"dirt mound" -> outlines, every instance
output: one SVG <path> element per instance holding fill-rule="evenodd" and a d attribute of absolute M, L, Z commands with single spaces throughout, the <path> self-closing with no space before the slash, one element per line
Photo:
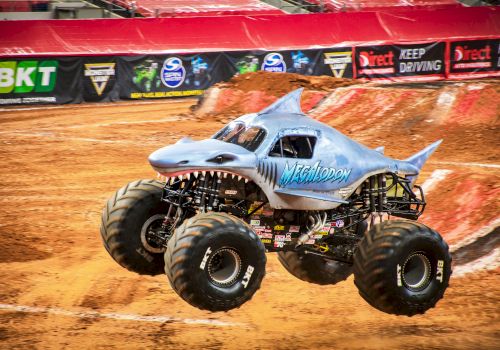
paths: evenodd
<path fill-rule="evenodd" d="M 260 91 L 268 95 L 282 95 L 289 92 L 294 89 L 302 87 L 307 90 L 330 91 L 339 87 L 353 85 L 356 81 L 349 79 L 343 79 L 326 76 L 307 76 L 291 73 L 285 73 L 279 74 L 260 71 L 259 72 L 249 73 L 233 77 L 229 82 L 216 85 L 222 88 L 229 88 L 236 89 L 248 92 L 251 91 Z"/>
<path fill-rule="evenodd" d="M 290 73 L 273 73 L 258 71 L 260 72 L 249 73 L 233 77 L 230 81 L 217 84 L 206 91 L 200 103 L 195 107 L 194 112 L 197 117 L 212 118 L 225 122 L 242 114 L 256 112 L 273 102 L 278 98 L 293 90 L 301 87 L 305 89 L 302 98 L 302 110 L 307 111 L 314 107 L 323 98 L 337 88 L 349 86 L 360 83 L 351 79 L 342 79 L 325 76 L 306 76 Z"/>
<path fill-rule="evenodd" d="M 497 163 L 500 158 L 498 133 L 500 110 L 500 80 L 495 80 L 474 81 L 397 85 L 367 86 L 354 86 L 336 90 L 327 96 L 308 114 L 312 117 L 332 126 L 344 133 L 369 146 L 385 145 L 390 156 L 399 157 L 406 157 L 424 147 L 429 142 L 444 139 L 436 154 L 445 161 L 480 162 Z"/>

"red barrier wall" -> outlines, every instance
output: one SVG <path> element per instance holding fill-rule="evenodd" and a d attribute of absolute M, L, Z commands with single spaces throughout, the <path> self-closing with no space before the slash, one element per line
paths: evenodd
<path fill-rule="evenodd" d="M 342 46 L 373 45 L 387 43 L 415 43 L 427 41 L 443 41 L 454 39 L 498 38 L 500 34 L 500 7 L 474 7 L 464 8 L 417 10 L 398 10 L 395 14 L 390 11 L 295 15 L 269 15 L 171 18 L 68 20 L 24 21 L 0 21 L 0 56 L 69 56 L 186 53 L 246 50 L 279 50 Z"/>

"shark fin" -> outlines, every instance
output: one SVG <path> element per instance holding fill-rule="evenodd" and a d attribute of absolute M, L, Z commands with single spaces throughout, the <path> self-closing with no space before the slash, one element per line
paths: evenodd
<path fill-rule="evenodd" d="M 404 160 L 411 164 L 418 169 L 418 173 L 419 172 L 427 160 L 437 148 L 443 140 L 441 139 L 428 146 L 422 150 Z M 412 185 L 414 184 L 419 174 L 411 175 L 406 177 L 411 180 Z"/>
<path fill-rule="evenodd" d="M 303 114 L 300 103 L 301 95 L 304 89 L 305 88 L 300 88 L 295 90 L 280 98 L 272 104 L 256 114 L 260 115 L 274 113 L 286 113 Z"/>
<path fill-rule="evenodd" d="M 185 137 L 183 138 L 182 138 L 175 143 L 178 144 L 192 143 L 195 141 L 193 140 L 189 137 Z"/>
<path fill-rule="evenodd" d="M 442 142 L 443 141 L 442 139 L 433 143 L 422 150 L 413 155 L 406 159 L 405 160 L 405 161 L 410 163 L 420 170 L 423 166 L 427 160 Z"/>

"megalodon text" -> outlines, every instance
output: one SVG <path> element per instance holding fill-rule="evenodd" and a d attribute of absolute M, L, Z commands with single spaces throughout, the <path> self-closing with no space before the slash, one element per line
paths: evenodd
<path fill-rule="evenodd" d="M 326 182 L 345 182 L 349 177 L 352 169 L 340 168 L 339 169 L 328 167 L 321 167 L 321 161 L 318 161 L 312 166 L 296 163 L 291 166 L 287 162 L 278 184 L 282 187 L 293 183 L 302 184 Z"/>

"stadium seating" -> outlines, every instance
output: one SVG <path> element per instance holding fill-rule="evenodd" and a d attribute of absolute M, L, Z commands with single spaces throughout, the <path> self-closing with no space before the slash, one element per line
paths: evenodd
<path fill-rule="evenodd" d="M 48 5 L 48 0 L 43 1 L 21 0 L 0 0 L 0 12 L 18 12 L 41 11 L 47 11 Z"/>
<path fill-rule="evenodd" d="M 131 9 L 135 7 L 137 13 L 145 17 L 158 17 L 185 16 L 209 16 L 226 15 L 283 14 L 283 12 L 276 8 L 258 0 L 220 0 L 218 1 L 208 0 L 120 0 L 114 0 L 115 4 L 127 9 Z"/>
<path fill-rule="evenodd" d="M 432 6 L 434 8 L 441 8 L 462 6 L 458 1 L 454 0 L 306 0 L 313 4 L 320 5 L 323 7 L 323 11 L 328 12 L 355 11 L 366 11 L 390 9 L 393 10 L 397 8 L 404 8 L 413 7 L 420 8 Z"/>

